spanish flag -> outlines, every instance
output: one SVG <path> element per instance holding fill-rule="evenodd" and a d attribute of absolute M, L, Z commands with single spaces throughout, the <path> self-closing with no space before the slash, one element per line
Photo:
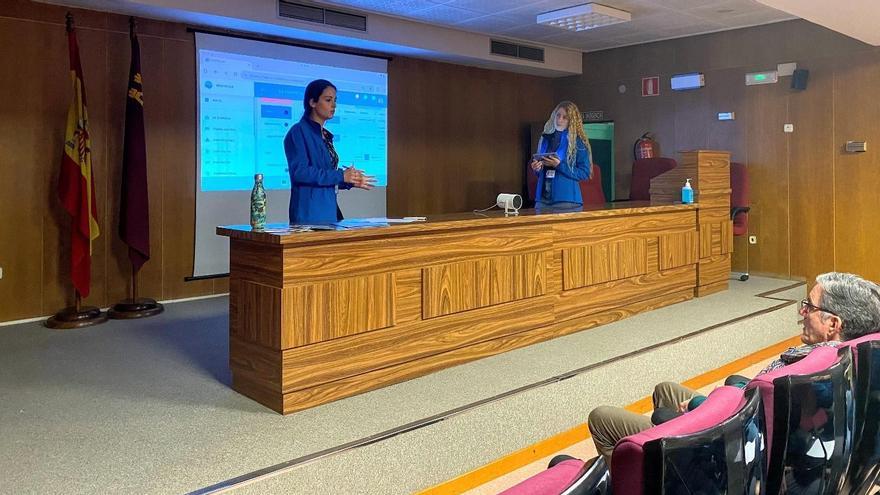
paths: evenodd
<path fill-rule="evenodd" d="M 73 90 L 73 98 L 68 111 L 64 150 L 58 186 L 59 197 L 64 207 L 71 217 L 71 276 L 74 287 L 83 298 L 88 296 L 90 289 L 90 267 L 92 243 L 99 235 L 94 182 L 92 169 L 86 98 L 76 36 L 70 19 L 68 25 L 70 72 Z"/>

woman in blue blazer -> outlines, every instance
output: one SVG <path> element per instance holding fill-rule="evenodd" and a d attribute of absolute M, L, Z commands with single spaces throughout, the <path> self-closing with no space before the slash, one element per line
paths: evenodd
<path fill-rule="evenodd" d="M 563 101 L 556 106 L 545 125 L 543 132 L 538 144 L 538 153 L 556 153 L 556 156 L 549 156 L 539 160 L 532 160 L 529 165 L 538 178 L 535 197 L 536 207 L 571 208 L 579 207 L 583 205 L 579 182 L 590 178 L 592 174 L 591 151 L 588 139 L 584 130 L 580 111 L 575 104 L 569 101 Z"/>
<path fill-rule="evenodd" d="M 353 167 L 342 169 L 338 168 L 339 158 L 333 145 L 333 136 L 323 125 L 335 115 L 337 90 L 331 82 L 322 79 L 313 81 L 306 87 L 303 103 L 304 113 L 300 121 L 291 127 L 284 139 L 284 146 L 291 183 L 291 194 L 289 206 L 289 219 L 291 224 L 328 224 L 343 219 L 336 198 L 337 188 L 348 189 L 355 187 L 371 190 L 375 182 L 374 178 Z"/>

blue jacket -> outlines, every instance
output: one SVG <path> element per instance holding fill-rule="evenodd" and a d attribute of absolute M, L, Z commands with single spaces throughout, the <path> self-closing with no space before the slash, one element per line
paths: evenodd
<path fill-rule="evenodd" d="M 568 132 L 563 132 L 557 150 L 547 150 L 548 140 L 542 136 L 538 149 L 539 154 L 555 151 L 560 159 L 560 163 L 556 170 L 551 191 L 551 203 L 568 202 L 583 204 L 579 182 L 588 179 L 590 175 L 590 154 L 585 144 L 579 137 L 576 147 L 576 155 L 574 165 L 570 166 L 567 161 L 568 141 Z M 537 172 L 538 178 L 536 190 L 536 200 L 541 201 L 545 178 L 545 174 L 548 169 L 545 168 Z"/>
<path fill-rule="evenodd" d="M 333 167 L 330 155 L 323 140 L 320 125 L 306 116 L 291 127 L 284 139 L 284 146 L 291 183 L 291 194 L 289 206 L 289 220 L 291 224 L 322 224 L 335 223 L 337 219 L 336 185 L 346 190 L 352 186 L 343 181 L 343 170 Z"/>

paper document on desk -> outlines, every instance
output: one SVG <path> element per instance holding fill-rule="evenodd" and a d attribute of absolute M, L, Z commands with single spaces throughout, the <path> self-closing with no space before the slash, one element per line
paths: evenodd
<path fill-rule="evenodd" d="M 426 217 L 408 217 L 398 218 L 376 217 L 368 218 L 350 219 L 352 220 L 364 223 L 382 223 L 387 224 L 410 223 L 422 221 L 426 221 Z M 348 220 L 343 220 L 344 222 Z"/>

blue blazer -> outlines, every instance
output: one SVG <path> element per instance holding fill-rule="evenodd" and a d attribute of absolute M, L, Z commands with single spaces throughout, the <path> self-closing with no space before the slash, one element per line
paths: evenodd
<path fill-rule="evenodd" d="M 585 144 L 579 137 L 576 146 L 576 156 L 573 166 L 567 162 L 568 142 L 568 132 L 563 132 L 557 150 L 547 150 L 548 140 L 542 136 L 538 148 L 538 153 L 556 152 L 560 159 L 560 164 L 557 168 L 551 191 L 551 203 L 564 202 L 570 202 L 583 205 L 579 182 L 588 179 L 590 175 L 590 154 Z M 537 172 L 538 178 L 536 189 L 536 200 L 540 201 L 544 185 L 546 168 Z"/>
<path fill-rule="evenodd" d="M 284 139 L 284 146 L 291 183 L 291 194 L 289 206 L 289 220 L 291 224 L 323 224 L 334 223 L 338 220 L 337 215 L 336 187 L 347 189 L 352 186 L 343 181 L 344 171 L 334 166 L 321 134 L 321 126 L 305 115 L 299 122 L 291 127 Z"/>

